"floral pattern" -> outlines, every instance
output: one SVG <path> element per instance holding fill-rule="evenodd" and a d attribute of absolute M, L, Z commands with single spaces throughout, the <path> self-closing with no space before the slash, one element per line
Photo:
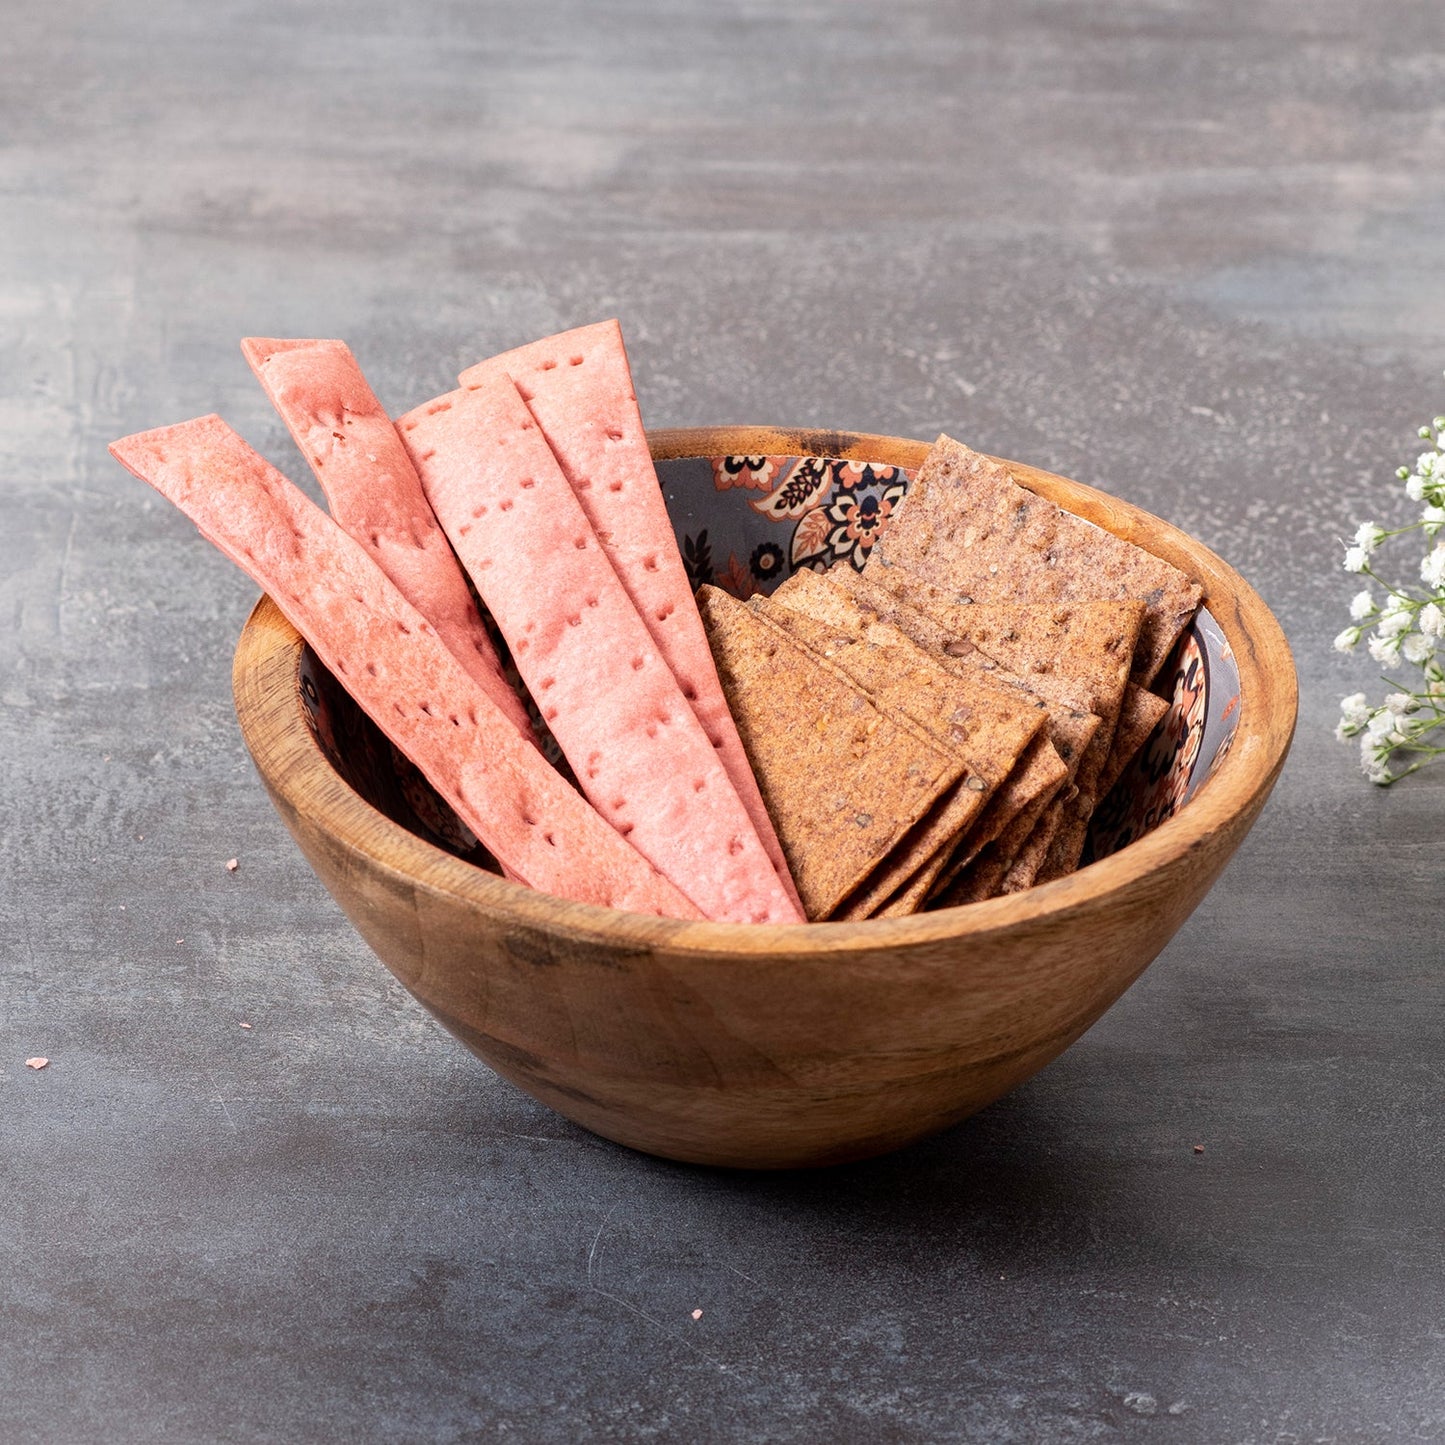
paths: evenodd
<path fill-rule="evenodd" d="M 826 536 L 824 548 L 834 560 L 849 560 L 859 571 L 864 566 L 872 547 L 904 494 L 904 485 L 899 481 L 891 485 L 871 484 L 841 493 L 826 509 L 826 516 L 832 525 Z"/>
<path fill-rule="evenodd" d="M 712 459 L 713 480 L 715 491 L 726 491 L 736 488 L 767 491 L 771 489 L 778 474 L 781 459 L 763 456 L 732 456 Z"/>
<path fill-rule="evenodd" d="M 837 464 L 822 458 L 800 458 L 782 472 L 782 482 L 765 497 L 749 502 L 753 509 L 771 520 L 797 519 L 825 501 L 833 489 Z"/>

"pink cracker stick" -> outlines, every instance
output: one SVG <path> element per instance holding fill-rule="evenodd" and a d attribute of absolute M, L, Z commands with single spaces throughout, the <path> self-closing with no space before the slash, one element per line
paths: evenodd
<path fill-rule="evenodd" d="M 578 901 L 681 918 L 697 918 L 698 910 L 624 841 L 525 741 L 368 554 L 215 415 L 121 439 L 109 447 L 116 459 L 178 506 L 218 548 L 262 586 L 376 724 L 419 769 L 498 860 L 534 889 Z"/>
<path fill-rule="evenodd" d="M 335 520 L 368 552 L 407 599 L 434 627 L 439 637 L 529 742 L 534 737 L 524 706 L 502 674 L 498 659 L 458 564 L 424 496 L 421 485 L 390 420 L 372 392 L 349 348 L 342 341 L 247 338 L 240 343 L 245 357 L 320 482 Z"/>
<path fill-rule="evenodd" d="M 725 770 L 604 553 L 534 418 L 507 376 L 498 375 L 470 390 L 460 390 L 416 408 L 396 423 L 435 512 L 512 650 L 516 665 L 589 798 L 603 815 L 712 919 L 751 922 L 802 922 L 776 873 Z"/>
<path fill-rule="evenodd" d="M 791 898 L 801 911 L 801 903 L 725 699 L 682 561 L 645 437 L 619 325 L 613 320 L 570 331 L 511 351 L 470 367 L 459 378 L 466 389 L 502 374 L 511 376 L 533 413 L 615 571 L 712 742 Z"/>

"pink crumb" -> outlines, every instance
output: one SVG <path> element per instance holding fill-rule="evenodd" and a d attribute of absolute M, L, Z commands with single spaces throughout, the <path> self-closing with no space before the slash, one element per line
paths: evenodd
<path fill-rule="evenodd" d="M 1202 1143 L 1193 1145 L 1193 1152 L 1197 1155 L 1202 1155 L 1205 1151 L 1205 1147 Z"/>
<path fill-rule="evenodd" d="M 50 1061 L 47 1057 L 38 1056 L 26 1059 L 26 1066 L 33 1070 L 41 1070 L 47 1067 Z"/>
<path fill-rule="evenodd" d="M 244 1030 L 251 1030 L 254 1026 L 248 1022 L 240 1022 L 239 1027 Z"/>
<path fill-rule="evenodd" d="M 700 1308 L 692 1310 L 691 1317 L 694 1320 L 699 1320 L 702 1316 L 703 1312 Z"/>
<path fill-rule="evenodd" d="M 239 860 L 236 858 L 230 858 L 225 865 L 226 870 L 233 873 L 239 869 Z"/>

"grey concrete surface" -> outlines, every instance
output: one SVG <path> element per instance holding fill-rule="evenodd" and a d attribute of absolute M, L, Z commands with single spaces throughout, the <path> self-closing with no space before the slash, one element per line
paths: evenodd
<path fill-rule="evenodd" d="M 1435 0 L 1008 0 L 693 0 L 428 4 L 5 0 L 0 29 L 0 1441 L 994 1441 L 1383 1442 L 1445 1439 L 1443 771 L 1377 792 L 1331 735 L 1339 695 L 1371 685 L 1370 664 L 1329 650 L 1351 592 L 1338 544 L 1364 516 L 1404 516 L 1392 476 L 1420 421 L 1445 408 L 1445 41 Z M 241 334 L 345 335 L 394 408 L 443 388 L 461 363 L 560 327 L 620 315 L 651 425 L 774 420 L 967 440 L 1110 488 L 1191 529 L 1241 569 L 1279 613 L 1298 655 L 1303 691 L 1299 741 L 1272 805 L 1224 879 L 1139 985 L 1059 1063 L 970 1123 L 898 1156 L 817 1176 L 744 1177 L 663 1164 L 593 1139 L 496 1079 L 433 1026 L 364 949 L 298 856 L 256 783 L 229 709 L 228 656 L 254 590 L 104 453 L 112 436 L 217 409 L 295 476 L 300 472 L 235 346 Z"/>

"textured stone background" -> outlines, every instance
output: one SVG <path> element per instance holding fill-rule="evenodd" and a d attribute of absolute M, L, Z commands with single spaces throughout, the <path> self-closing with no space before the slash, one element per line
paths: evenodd
<path fill-rule="evenodd" d="M 0 1437 L 7 1441 L 576 1440 L 1385 1442 L 1444 1438 L 1441 856 L 1445 773 L 1374 792 L 1331 736 L 1339 694 L 1371 685 L 1371 665 L 1330 652 L 1353 586 L 1335 564 L 1356 521 L 1405 515 L 1391 472 L 1444 399 L 1445 52 L 1435 0 L 1119 0 L 542 1 L 528 5 L 7 0 L 0 93 Z M 667 1165 L 601 1143 L 501 1083 L 441 1034 L 367 953 L 296 854 L 253 777 L 229 708 L 228 657 L 254 589 L 104 454 L 112 436 L 217 409 L 295 476 L 299 470 L 235 346 L 241 334 L 345 335 L 394 410 L 445 387 L 462 362 L 609 313 L 623 318 L 650 424 L 772 420 L 967 440 L 1108 487 L 1195 532 L 1251 578 L 1289 631 L 1304 689 L 1298 743 L 1273 803 L 1225 878 L 1141 983 L 1066 1057 L 978 1119 L 899 1156 L 822 1175 L 748 1178 Z"/>

